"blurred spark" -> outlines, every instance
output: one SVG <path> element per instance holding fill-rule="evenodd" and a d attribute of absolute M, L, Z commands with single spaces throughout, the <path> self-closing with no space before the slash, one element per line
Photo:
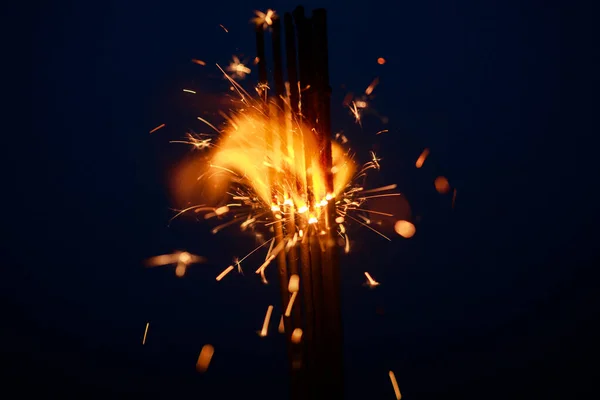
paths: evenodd
<path fill-rule="evenodd" d="M 142 345 L 145 345 L 147 334 L 149 326 L 149 322 L 147 322 L 146 325 L 143 338 Z"/>
<path fill-rule="evenodd" d="M 374 280 L 368 272 L 364 272 L 365 276 L 367 277 L 368 283 L 369 286 L 374 287 L 380 285 L 380 283 Z"/>
<path fill-rule="evenodd" d="M 196 59 L 192 59 L 191 61 L 196 64 L 203 66 L 207 65 L 205 64 L 207 63 L 202 60 Z"/>
<path fill-rule="evenodd" d="M 160 125 L 156 127 L 149 132 L 150 134 L 155 132 L 160 129 L 165 127 L 167 125 L 163 123 L 163 124 Z"/>
<path fill-rule="evenodd" d="M 227 28 L 225 28 L 222 24 L 218 25 L 227 33 L 229 32 Z"/>
<path fill-rule="evenodd" d="M 273 305 L 269 305 L 264 319 L 262 329 L 259 336 L 263 337 L 267 336 L 268 331 L 268 327 L 271 316 L 273 309 Z"/>
<path fill-rule="evenodd" d="M 421 168 L 423 165 L 426 159 L 429 154 L 430 150 L 427 148 L 426 147 L 420 155 L 415 164 L 416 168 Z"/>
<path fill-rule="evenodd" d="M 196 366 L 196 370 L 201 373 L 205 372 L 208 368 L 214 353 L 214 347 L 209 344 L 205 344 L 202 348 L 197 361 Z"/>
<path fill-rule="evenodd" d="M 389 376 L 395 393 L 396 399 L 396 400 L 400 400 L 402 396 L 401 395 L 396 378 L 394 372 L 390 370 L 389 372 Z"/>
<path fill-rule="evenodd" d="M 189 89 L 183 89 L 183 92 L 194 94 L 196 94 L 196 91 Z"/>

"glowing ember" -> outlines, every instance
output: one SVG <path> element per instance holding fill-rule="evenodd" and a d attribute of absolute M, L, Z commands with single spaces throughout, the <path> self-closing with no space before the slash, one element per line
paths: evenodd
<path fill-rule="evenodd" d="M 440 176 L 435 179 L 434 184 L 436 189 L 440 194 L 444 194 L 449 192 L 450 190 L 450 185 L 447 179 L 448 178 L 442 177 L 444 176 Z"/>
<path fill-rule="evenodd" d="M 296 328 L 292 333 L 291 339 L 292 343 L 297 344 L 299 344 L 301 341 L 303 332 L 302 329 L 298 328 Z"/>
<path fill-rule="evenodd" d="M 211 344 L 206 344 L 202 348 L 197 361 L 196 366 L 196 370 L 201 373 L 205 372 L 208 368 L 214 353 L 214 348 Z"/>
<path fill-rule="evenodd" d="M 227 33 L 229 32 L 227 28 L 225 28 L 222 24 L 218 25 Z"/>
<path fill-rule="evenodd" d="M 410 238 L 415 235 L 416 230 L 415 226 L 411 222 L 403 220 L 398 220 L 395 224 L 394 228 L 397 234 L 405 238 Z"/>
<path fill-rule="evenodd" d="M 189 89 L 183 89 L 183 92 L 194 94 L 195 94 L 197 93 L 193 90 Z"/>
<path fill-rule="evenodd" d="M 196 64 L 203 66 L 207 65 L 205 64 L 207 63 L 202 60 L 196 59 L 192 59 L 191 61 Z"/>
<path fill-rule="evenodd" d="M 382 65 L 386 63 L 386 61 L 383 57 L 379 57 L 377 60 L 377 63 L 380 65 Z"/>
<path fill-rule="evenodd" d="M 423 150 L 423 151 L 417 160 L 415 164 L 416 168 L 420 168 L 422 167 L 425 160 L 429 154 L 429 149 L 427 148 Z"/>

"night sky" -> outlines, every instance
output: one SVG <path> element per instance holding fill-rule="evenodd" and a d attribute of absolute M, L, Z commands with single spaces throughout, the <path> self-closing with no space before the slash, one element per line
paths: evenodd
<path fill-rule="evenodd" d="M 592 199 L 597 188 L 592 135 L 597 124 L 592 101 L 592 26 L 590 10 L 554 1 L 339 1 L 302 2 L 308 12 L 317 6 L 328 9 L 333 130 L 343 129 L 359 159 L 367 162 L 369 149 L 377 151 L 383 169 L 373 175 L 373 185 L 396 183 L 410 204 L 418 233 L 409 240 L 393 235 L 391 243 L 355 225 L 352 255 L 342 258 L 346 399 L 392 399 L 394 395 L 387 373 L 393 369 L 405 399 L 585 398 L 592 392 L 597 331 L 593 324 L 599 304 L 593 264 L 598 218 Z M 245 276 L 232 273 L 218 284 L 213 277 L 254 245 L 235 228 L 211 236 L 209 224 L 181 220 L 167 227 L 172 205 L 167 188 L 172 166 L 190 154 L 187 148 L 167 143 L 191 129 L 202 129 L 195 115 L 219 122 L 215 112 L 228 106 L 229 87 L 214 64 L 228 65 L 233 54 L 252 61 L 256 53 L 251 23 L 254 10 L 292 11 L 298 3 L 283 1 L 106 2 L 50 5 L 33 10 L 31 137 L 22 128 L 10 134 L 17 144 L 9 149 L 6 187 L 8 227 L 2 246 L 8 249 L 0 282 L 3 311 L 0 341 L 5 379 L 23 394 L 34 388 L 50 396 L 230 399 L 243 398 L 284 399 L 288 396 L 284 343 L 280 334 L 257 337 L 267 306 L 274 303 L 278 322 L 278 285 L 263 286 L 252 272 L 261 258 L 248 260 Z M 173 268 L 144 269 L 144 258 L 183 249 L 209 258 L 207 263 L 191 267 L 184 279 L 176 279 Z M 341 104 L 346 92 L 360 93 L 376 76 L 381 80 L 370 105 L 378 114 L 365 115 L 362 129 Z M 200 376 L 194 368 L 201 347 L 210 342 L 216 350 L 208 372 Z M 438 195 L 432 182 L 438 174 L 446 176 L 457 191 L 456 206 L 451 209 L 451 195 Z M 423 169 L 414 169 L 414 162 L 425 147 L 432 149 Z M 382 284 L 373 291 L 363 285 L 367 270 Z M 257 79 L 255 70 L 243 83 L 249 90 Z M 146 322 L 151 322 L 146 345 L 140 344 Z M 189 62 L 193 57 L 208 62 L 204 67 Z M 183 94 L 182 88 L 194 88 L 198 96 Z M 167 126 L 151 135 L 147 132 L 164 122 Z"/>

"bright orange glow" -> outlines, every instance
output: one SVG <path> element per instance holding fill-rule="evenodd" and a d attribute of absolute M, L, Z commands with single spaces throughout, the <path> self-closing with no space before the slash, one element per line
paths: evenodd
<path fill-rule="evenodd" d="M 290 317 L 293 306 L 294 303 L 298 293 L 299 292 L 295 291 L 293 292 L 289 302 L 288 303 L 285 314 L 286 317 Z"/>
<path fill-rule="evenodd" d="M 410 238 L 415 235 L 416 230 L 415 226 L 411 222 L 403 220 L 398 220 L 395 224 L 394 228 L 397 234 L 405 238 Z"/>
<path fill-rule="evenodd" d="M 400 400 L 402 396 L 401 395 L 396 378 L 394 372 L 390 370 L 389 372 L 389 376 L 395 393 L 396 399 L 396 400 Z"/>
<path fill-rule="evenodd" d="M 430 150 L 427 148 L 423 150 L 423 151 L 417 160 L 415 164 L 416 168 L 420 168 L 423 166 L 424 162 L 429 154 Z"/>
<path fill-rule="evenodd" d="M 232 58 L 233 60 L 227 68 L 227 71 L 231 72 L 233 77 L 235 78 L 242 79 L 248 74 L 251 72 L 250 68 L 249 68 L 240 61 L 238 57 L 234 56 Z"/>
<path fill-rule="evenodd" d="M 435 179 L 434 184 L 437 191 L 442 194 L 448 193 L 450 189 L 450 185 L 447 179 L 448 178 L 442 177 L 444 176 L 440 176 Z"/>
<path fill-rule="evenodd" d="M 292 332 L 291 339 L 292 343 L 297 344 L 299 344 L 301 341 L 303 333 L 302 329 L 298 328 L 297 328 Z"/>
<path fill-rule="evenodd" d="M 202 60 L 196 59 L 192 59 L 191 61 L 196 64 L 203 66 L 207 65 L 205 64 L 207 63 Z"/>
<path fill-rule="evenodd" d="M 377 63 L 380 65 L 382 65 L 386 63 L 386 61 L 383 57 L 379 57 L 377 60 Z"/>
<path fill-rule="evenodd" d="M 206 344 L 202 348 L 197 361 L 196 368 L 197 371 L 202 373 L 206 371 L 208 368 L 214 353 L 214 348 L 211 344 Z"/>
<path fill-rule="evenodd" d="M 167 125 L 163 123 L 163 124 L 160 125 L 156 127 L 149 132 L 150 134 L 155 132 L 160 129 L 165 127 Z"/>
<path fill-rule="evenodd" d="M 210 159 L 210 167 L 216 170 L 212 180 L 226 179 L 233 180 L 252 188 L 263 204 L 277 214 L 285 199 L 301 213 L 311 210 L 310 220 L 314 217 L 316 222 L 322 210 L 317 205 L 328 201 L 325 199 L 335 197 L 343 191 L 355 170 L 355 166 L 340 145 L 332 142 L 332 163 L 336 168 L 336 172 L 333 176 L 333 194 L 327 193 L 326 174 L 319 159 L 320 150 L 315 136 L 309 127 L 293 119 L 290 112 L 282 123 L 276 118 L 270 118 L 255 108 L 247 108 L 234 114 L 222 130 L 223 134 Z M 310 183 L 315 200 L 314 204 L 309 204 L 307 177 Z M 313 173 L 307 174 L 308 168 Z"/>
<path fill-rule="evenodd" d="M 278 332 L 283 334 L 284 332 L 285 334 L 284 321 L 284 316 L 282 315 L 280 319 L 279 325 L 278 328 Z"/>

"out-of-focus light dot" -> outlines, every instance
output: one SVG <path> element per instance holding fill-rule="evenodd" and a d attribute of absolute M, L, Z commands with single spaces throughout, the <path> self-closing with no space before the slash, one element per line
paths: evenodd
<path fill-rule="evenodd" d="M 416 230 L 415 226 L 410 222 L 408 221 L 402 220 L 398 220 L 395 224 L 394 228 L 396 232 L 396 233 L 405 238 L 409 238 L 413 236 L 415 234 Z"/>
<path fill-rule="evenodd" d="M 380 57 L 377 59 L 377 63 L 380 65 L 381 65 L 385 64 L 386 60 L 382 57 Z"/>
<path fill-rule="evenodd" d="M 447 179 L 448 178 L 442 177 L 444 176 L 440 176 L 435 179 L 434 184 L 437 191 L 442 194 L 448 193 L 450 189 L 450 185 Z"/>

